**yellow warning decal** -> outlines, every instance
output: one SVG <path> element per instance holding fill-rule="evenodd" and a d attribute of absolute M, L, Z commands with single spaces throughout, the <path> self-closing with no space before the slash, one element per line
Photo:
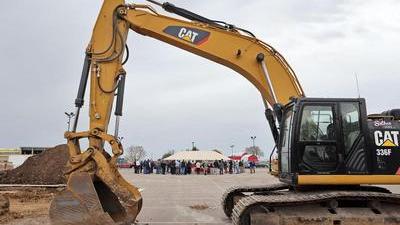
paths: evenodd
<path fill-rule="evenodd" d="M 398 145 L 395 145 L 391 140 L 387 140 L 380 146 L 389 147 L 395 147 Z"/>

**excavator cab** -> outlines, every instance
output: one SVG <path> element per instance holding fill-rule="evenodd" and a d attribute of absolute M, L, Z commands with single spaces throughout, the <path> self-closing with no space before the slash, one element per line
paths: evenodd
<path fill-rule="evenodd" d="M 376 177 L 370 175 L 388 175 L 381 177 L 383 183 L 392 178 L 397 178 L 396 173 L 399 167 L 400 155 L 395 150 L 398 146 L 399 122 L 390 118 L 368 118 L 366 111 L 365 100 L 361 98 L 353 99 L 302 98 L 296 98 L 282 108 L 280 125 L 281 129 L 278 145 L 280 180 L 293 186 L 304 185 L 323 185 L 336 184 L 345 185 L 369 183 L 377 183 Z M 387 139 L 392 143 L 381 146 L 374 142 L 374 136 L 382 137 L 382 145 Z M 378 120 L 383 124 L 391 124 L 387 127 L 376 126 Z M 386 157 L 376 157 L 386 153 Z"/>
<path fill-rule="evenodd" d="M 266 109 L 266 116 L 271 128 L 274 139 L 277 145 L 277 162 L 278 170 L 272 169 L 273 174 L 277 174 L 281 182 L 258 186 L 240 186 L 229 189 L 223 196 L 223 208 L 226 215 L 230 217 L 235 225 L 245 225 L 272 224 L 276 225 L 315 224 L 399 224 L 398 206 L 400 201 L 400 195 L 394 194 L 382 187 L 374 185 L 400 184 L 400 150 L 399 146 L 400 122 L 400 110 L 391 110 L 375 115 L 367 115 L 365 100 L 361 98 L 313 98 L 299 97 L 293 98 L 285 105 L 276 104 L 270 109 Z M 279 128 L 275 126 L 275 120 L 278 120 Z M 273 167 L 275 162 L 271 160 Z"/>

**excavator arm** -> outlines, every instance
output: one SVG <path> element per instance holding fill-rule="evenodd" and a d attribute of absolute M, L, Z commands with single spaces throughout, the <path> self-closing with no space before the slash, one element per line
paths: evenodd
<path fill-rule="evenodd" d="M 277 131 L 270 107 L 275 104 L 284 104 L 288 102 L 290 97 L 305 96 L 295 74 L 282 55 L 269 45 L 259 40 L 250 32 L 226 23 L 211 20 L 175 6 L 169 3 L 160 4 L 154 1 L 167 11 L 184 17 L 189 20 L 176 19 L 159 14 L 150 5 L 136 4 L 125 4 L 125 0 L 105 0 L 100 11 L 86 55 L 77 97 L 75 101 L 76 109 L 76 115 L 72 131 L 64 134 L 68 141 L 70 157 L 66 173 L 68 180 L 67 189 L 53 200 L 50 210 L 50 217 L 53 224 L 128 224 L 134 222 L 142 207 L 142 198 L 138 189 L 130 184 L 119 174 L 116 164 L 118 157 L 124 153 L 118 135 L 119 119 L 122 114 L 122 104 L 124 96 L 125 79 L 126 73 L 122 66 L 126 61 L 123 56 L 125 52 L 127 35 L 130 29 L 142 35 L 154 38 L 233 69 L 250 81 L 260 92 L 267 111 L 267 117 L 276 141 Z M 88 81 L 90 81 L 90 127 L 89 131 L 77 132 L 77 126 L 81 107 L 83 106 L 85 92 Z M 107 134 L 115 95 L 117 96 L 115 107 L 116 122 L 114 135 Z M 83 152 L 78 141 L 83 138 L 89 138 L 89 147 Z M 105 143 L 110 144 L 112 151 L 112 156 L 105 151 Z"/>

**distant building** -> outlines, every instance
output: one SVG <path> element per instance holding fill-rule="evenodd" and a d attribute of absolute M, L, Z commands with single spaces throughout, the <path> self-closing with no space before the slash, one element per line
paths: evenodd
<path fill-rule="evenodd" d="M 0 148 L 0 156 L 5 155 L 20 154 L 21 154 L 21 149 L 19 148 Z"/>
<path fill-rule="evenodd" d="M 17 167 L 21 165 L 28 157 L 32 155 L 39 154 L 44 151 L 50 148 L 47 147 L 21 147 L 17 148 L 0 148 L 0 163 L 7 164 L 8 166 L 8 163 L 12 165 L 9 169 Z M 1 171 L 4 168 L 0 168 Z M 2 167 L 1 164 L 0 167 Z"/>
<path fill-rule="evenodd" d="M 48 147 L 20 147 L 21 150 L 21 154 L 24 155 L 30 155 L 39 154 L 48 149 L 50 148 Z"/>
<path fill-rule="evenodd" d="M 21 149 L 19 148 L 0 148 L 0 162 L 8 162 L 9 160 L 9 156 L 12 155 L 21 155 Z"/>

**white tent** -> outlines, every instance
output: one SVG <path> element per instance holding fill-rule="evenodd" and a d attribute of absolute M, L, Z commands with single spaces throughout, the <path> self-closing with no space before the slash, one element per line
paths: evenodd
<path fill-rule="evenodd" d="M 215 151 L 180 151 L 182 152 L 178 152 L 164 159 L 165 160 L 184 160 L 186 161 L 191 160 L 195 161 L 196 160 L 205 161 L 224 160 L 230 160 L 227 157 Z"/>

